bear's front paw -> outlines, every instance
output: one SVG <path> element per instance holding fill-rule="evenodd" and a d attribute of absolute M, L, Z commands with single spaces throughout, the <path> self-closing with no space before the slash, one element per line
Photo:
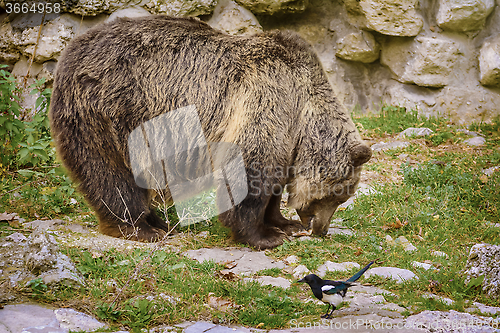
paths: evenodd
<path fill-rule="evenodd" d="M 281 230 L 277 228 L 267 228 L 257 235 L 254 235 L 251 240 L 247 241 L 248 244 L 254 247 L 259 250 L 271 249 L 278 246 L 282 244 L 284 239 L 287 235 Z"/>

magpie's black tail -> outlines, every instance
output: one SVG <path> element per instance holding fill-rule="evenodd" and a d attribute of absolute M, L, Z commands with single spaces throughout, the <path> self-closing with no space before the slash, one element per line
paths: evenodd
<path fill-rule="evenodd" d="M 370 267 L 375 261 L 371 261 L 370 263 L 354 275 L 346 281 L 349 282 L 354 282 L 358 280 Z"/>

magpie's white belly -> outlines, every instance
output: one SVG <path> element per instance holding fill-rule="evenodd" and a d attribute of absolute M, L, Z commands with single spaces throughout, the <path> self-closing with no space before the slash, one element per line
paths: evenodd
<path fill-rule="evenodd" d="M 323 296 L 322 301 L 326 303 L 328 303 L 337 307 L 342 303 L 343 299 L 339 294 L 330 294 L 332 295 L 324 294 L 323 292 Z"/>

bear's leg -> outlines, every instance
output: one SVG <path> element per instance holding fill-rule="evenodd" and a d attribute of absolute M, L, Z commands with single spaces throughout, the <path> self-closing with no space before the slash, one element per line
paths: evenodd
<path fill-rule="evenodd" d="M 236 241 L 248 244 L 256 248 L 261 250 L 275 247 L 282 244 L 283 240 L 286 236 L 285 232 L 278 227 L 265 223 L 266 208 L 271 198 L 270 196 L 256 196 L 248 195 L 242 202 L 230 210 L 219 215 L 219 219 L 223 225 L 231 228 L 233 237 Z"/>
<path fill-rule="evenodd" d="M 266 209 L 264 218 L 265 224 L 276 227 L 282 230 L 286 235 L 290 236 L 294 232 L 298 231 L 303 230 L 302 224 L 298 221 L 289 220 L 282 216 L 280 208 L 281 198 L 281 194 L 277 195 L 273 194 L 270 199 Z"/>
<path fill-rule="evenodd" d="M 99 222 L 99 228 L 101 233 L 114 237 L 146 242 L 157 241 L 163 238 L 168 230 L 168 225 L 157 216 L 153 209 L 149 207 L 150 202 L 147 190 L 141 188 L 136 185 L 132 175 L 128 170 L 121 168 L 115 169 L 111 169 L 104 167 L 96 167 L 97 163 L 93 165 L 93 170 L 86 170 L 86 177 L 78 177 L 80 181 L 79 188 L 85 195 L 89 203 L 96 212 Z M 99 179 L 98 183 L 94 180 Z"/>

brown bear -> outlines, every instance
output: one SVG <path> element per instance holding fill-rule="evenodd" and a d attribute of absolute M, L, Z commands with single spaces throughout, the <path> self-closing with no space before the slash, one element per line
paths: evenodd
<path fill-rule="evenodd" d="M 196 107 L 203 132 L 208 142 L 227 142 L 239 146 L 247 176 L 248 193 L 243 200 L 218 216 L 222 224 L 231 228 L 234 239 L 261 249 L 276 247 L 295 230 L 312 227 L 314 234 L 326 234 L 332 216 L 338 206 L 353 194 L 359 181 L 361 166 L 371 158 L 371 149 L 364 145 L 347 111 L 337 100 L 313 49 L 295 33 L 272 31 L 250 36 L 231 36 L 217 31 L 198 19 L 152 16 L 132 19 L 122 18 L 95 28 L 74 39 L 63 52 L 56 70 L 50 113 L 51 126 L 58 154 L 91 207 L 96 211 L 101 232 L 107 235 L 145 241 L 155 241 L 165 235 L 170 226 L 153 211 L 152 200 L 155 191 L 138 185 L 132 171 L 127 140 L 134 129 L 141 128 L 142 124 L 167 113 L 191 105 Z M 297 210 L 302 223 L 285 219 L 280 212 L 281 193 L 286 186 L 289 193 L 289 206 Z M 166 188 L 162 194 L 167 201 L 172 198 Z"/>

